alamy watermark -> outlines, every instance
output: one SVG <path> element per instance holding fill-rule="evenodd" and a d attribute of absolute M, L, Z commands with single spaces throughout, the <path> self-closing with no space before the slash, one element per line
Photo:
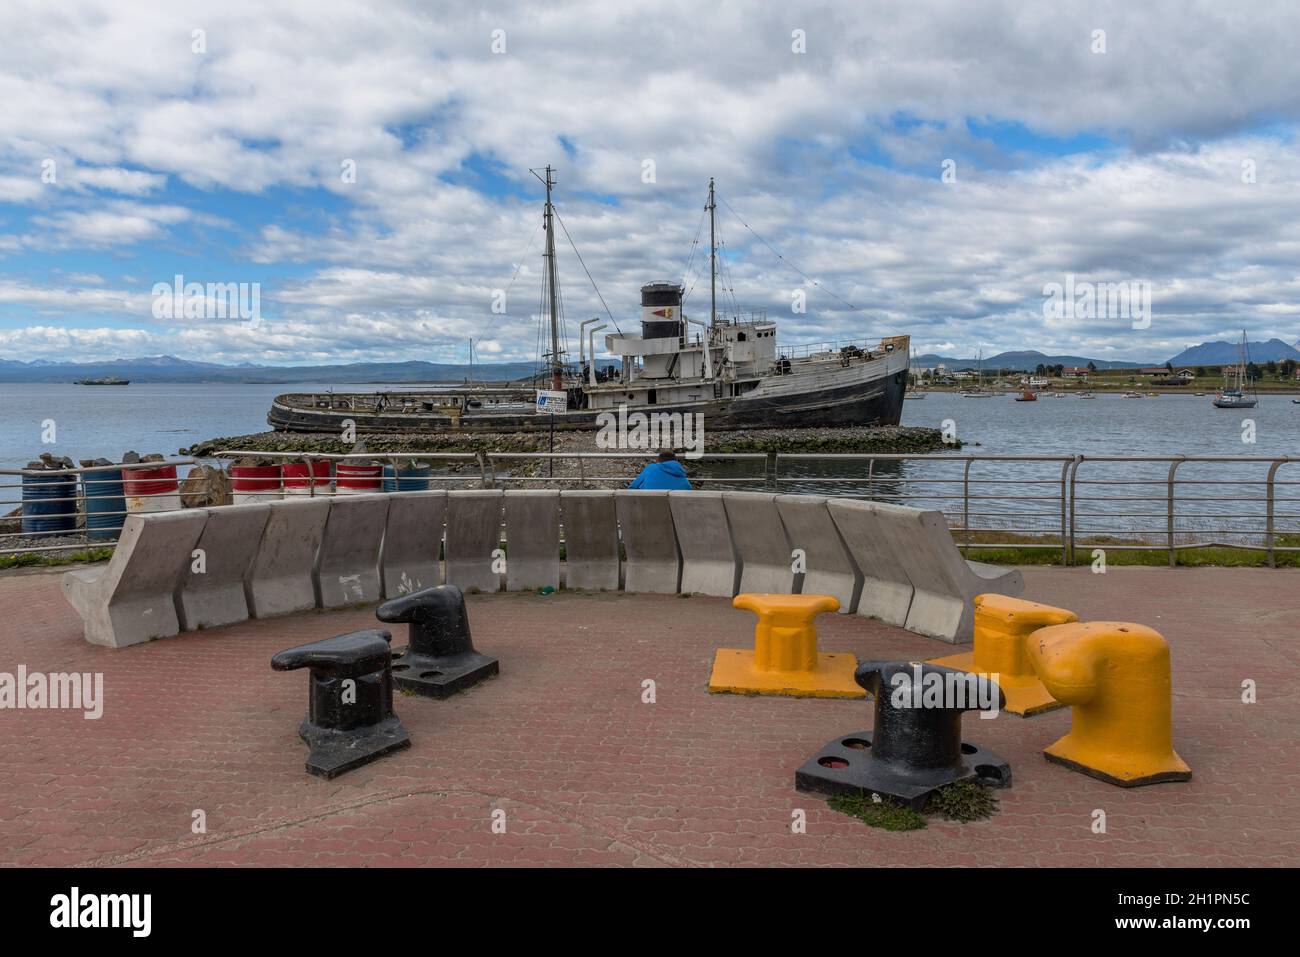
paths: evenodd
<path fill-rule="evenodd" d="M 915 664 L 911 673 L 899 670 L 891 678 L 891 703 L 895 709 L 924 708 L 969 710 L 980 710 L 980 718 L 994 718 L 1000 713 L 1000 690 L 998 684 L 999 673 L 982 674 L 955 671 L 925 671 L 921 664 Z"/>
<path fill-rule="evenodd" d="M 28 672 L 26 665 L 19 665 L 16 673 L 0 672 L 0 710 L 10 709 L 19 710 L 82 710 L 84 719 L 97 721 L 103 714 L 103 673 L 54 673 Z"/>
<path fill-rule="evenodd" d="M 183 275 L 176 274 L 172 283 L 158 282 L 152 288 L 153 301 L 152 312 L 155 319 L 239 319 L 249 321 L 252 328 L 256 328 L 261 323 L 259 282 L 211 283 L 185 282 Z"/>
<path fill-rule="evenodd" d="M 1051 282 L 1045 283 L 1042 288 L 1044 299 L 1042 310 L 1043 318 L 1050 320 L 1074 320 L 1113 319 L 1130 320 L 1134 329 L 1148 329 L 1151 323 L 1152 287 L 1149 279 L 1102 283 L 1087 281 L 1076 281 L 1074 274 L 1066 274 L 1065 283 Z"/>
<path fill-rule="evenodd" d="M 595 418 L 599 429 L 596 438 L 596 448 L 609 451 L 638 450 L 668 450 L 685 449 L 684 458 L 698 460 L 704 453 L 704 418 L 702 413 L 633 412 L 629 413 L 625 405 L 619 405 L 617 412 L 608 411 L 599 413 Z"/>

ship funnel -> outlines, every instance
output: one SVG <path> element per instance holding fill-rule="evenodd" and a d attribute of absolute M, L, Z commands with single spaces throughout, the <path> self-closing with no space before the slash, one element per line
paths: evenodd
<path fill-rule="evenodd" d="M 643 339 L 680 338 L 683 330 L 681 305 L 683 297 L 683 286 L 672 282 L 654 282 L 641 287 L 642 312 L 641 321 Z"/>

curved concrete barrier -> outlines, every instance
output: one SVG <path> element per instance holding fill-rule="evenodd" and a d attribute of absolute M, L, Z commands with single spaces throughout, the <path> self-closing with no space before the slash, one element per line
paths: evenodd
<path fill-rule="evenodd" d="M 504 500 L 506 551 L 506 588 L 510 591 L 526 591 L 547 587 L 558 589 L 560 585 L 560 493 L 554 490 L 506 490 Z"/>
<path fill-rule="evenodd" d="M 912 581 L 900 565 L 897 553 L 902 544 L 888 533 L 892 525 L 882 515 L 882 510 L 897 509 L 903 512 L 913 511 L 902 507 L 855 500 L 829 499 L 827 505 L 830 515 L 863 578 L 856 613 L 900 627 L 905 626 L 913 597 Z"/>
<path fill-rule="evenodd" d="M 614 497 L 609 491 L 564 491 L 560 492 L 561 518 L 564 529 L 566 588 L 618 591 L 620 573 L 618 523 Z"/>
<path fill-rule="evenodd" d="M 235 507 L 211 508 L 196 547 L 201 553 L 187 564 L 177 592 L 177 610 L 182 630 L 217 627 L 246 620 L 250 615 L 244 582 L 256 556 L 270 513 L 269 504 L 248 504 Z"/>
<path fill-rule="evenodd" d="M 964 561 L 940 512 L 856 500 L 749 492 L 474 490 L 362 494 L 333 499 L 307 497 L 254 505 L 149 515 L 150 524 L 168 518 L 174 525 L 133 524 L 108 569 L 68 572 L 63 591 L 85 620 L 88 641 L 120 646 L 164 634 L 322 607 L 343 607 L 430 588 L 439 582 L 438 549 L 445 519 L 445 581 L 464 590 L 500 591 L 503 572 L 510 590 L 568 587 L 619 589 L 620 545 L 624 556 L 622 590 L 646 593 L 697 593 L 727 598 L 744 593 L 832 595 L 845 610 L 952 643 L 973 638 L 974 596 L 985 592 L 1015 597 L 1024 589 L 1020 572 Z M 191 551 L 203 547 L 205 570 L 191 573 Z M 160 606 L 155 591 L 165 580 L 171 601 Z M 802 549 L 803 570 L 796 578 L 791 551 Z M 560 562 L 560 523 L 564 523 L 566 567 Z M 150 621 L 130 623 L 128 604 Z M 500 551 L 503 519 L 509 554 Z"/>
<path fill-rule="evenodd" d="M 826 497 L 797 495 L 779 495 L 774 499 L 792 549 L 803 551 L 805 569 L 800 584 L 800 593 L 833 595 L 840 602 L 839 614 L 856 612 L 863 585 L 863 576 L 842 538 L 829 510 Z"/>
<path fill-rule="evenodd" d="M 245 579 L 245 592 L 251 617 L 259 619 L 311 610 L 318 606 L 314 574 L 316 558 L 330 510 L 330 499 L 312 497 L 279 501 L 268 504 L 269 517 L 263 532 L 259 548 Z"/>
<path fill-rule="evenodd" d="M 331 504 L 316 563 L 316 581 L 320 607 L 329 609 L 379 601 L 381 593 L 379 570 L 379 558 L 389 504 L 389 496 L 382 494 L 362 494 L 335 498 Z"/>
<path fill-rule="evenodd" d="M 775 501 L 776 493 L 745 492 L 724 492 L 723 500 L 732 539 L 740 567 L 739 593 L 795 594 L 796 576 L 793 567 L 792 547 Z"/>
<path fill-rule="evenodd" d="M 681 578 L 681 560 L 667 491 L 647 490 L 615 490 L 613 495 L 625 560 L 623 590 L 631 592 L 677 594 Z"/>
<path fill-rule="evenodd" d="M 500 549 L 502 517 L 504 496 L 501 490 L 453 490 L 448 493 L 446 534 L 444 548 L 446 583 L 456 585 L 464 591 L 494 592 L 500 590 L 501 579 L 493 553 Z"/>
<path fill-rule="evenodd" d="M 1017 597 L 1023 590 L 1023 580 L 1019 572 L 965 561 L 955 543 L 942 513 L 894 506 L 878 506 L 886 517 L 885 530 L 896 560 L 912 582 L 915 592 L 904 626 L 911 631 L 953 643 L 973 641 L 975 595 L 988 592 Z"/>
<path fill-rule="evenodd" d="M 61 587 L 64 596 L 83 618 L 85 639 L 93 644 L 119 648 L 179 633 L 180 625 L 175 602 L 175 590 L 186 572 L 208 516 L 204 510 L 127 515 L 113 558 L 103 567 L 71 570 L 62 576 Z"/>
<path fill-rule="evenodd" d="M 730 598 L 737 594 L 739 569 L 722 493 L 702 491 L 670 491 L 668 497 L 679 548 L 682 556 L 682 572 L 680 590 L 683 594 L 695 593 Z"/>
<path fill-rule="evenodd" d="M 383 597 L 389 599 L 441 584 L 440 557 L 446 513 L 447 494 L 445 490 L 403 492 L 390 497 L 380 561 L 380 575 Z"/>

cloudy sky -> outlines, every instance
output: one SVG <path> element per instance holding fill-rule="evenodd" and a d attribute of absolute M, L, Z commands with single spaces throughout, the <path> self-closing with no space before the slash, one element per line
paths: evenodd
<path fill-rule="evenodd" d="M 542 258 L 541 187 L 528 168 L 556 166 L 558 211 L 618 324 L 634 325 L 641 283 L 671 277 L 692 287 L 687 312 L 708 315 L 706 258 L 692 255 L 710 175 L 717 179 L 727 303 L 777 316 L 783 344 L 909 332 L 916 351 L 966 355 L 1029 347 L 1113 359 L 1160 360 L 1207 338 L 1300 338 L 1300 152 L 1295 135 L 1300 113 L 1300 8 L 1292 3 L 1079 3 L 969 2 L 757 4 L 684 2 L 512 4 L 304 2 L 25 3 L 0 1 L 0 359 L 86 359 L 172 354 L 196 360 L 287 364 L 409 358 L 462 361 L 473 337 L 481 360 L 536 358 Z M 1150 283 L 1153 313 L 1146 329 L 1124 317 L 1044 318 L 1044 285 L 1075 281 Z M 259 283 L 262 321 L 155 316 L 153 288 L 179 274 L 189 283 Z M 566 324 L 605 312 L 564 233 L 557 234 Z M 504 315 L 492 313 L 494 290 L 506 290 Z M 791 311 L 796 290 L 807 293 L 806 313 Z"/>

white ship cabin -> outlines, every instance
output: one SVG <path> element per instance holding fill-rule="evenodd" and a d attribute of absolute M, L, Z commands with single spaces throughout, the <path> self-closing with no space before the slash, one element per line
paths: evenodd
<path fill-rule="evenodd" d="M 776 324 L 762 314 L 723 322 L 710 330 L 707 322 L 687 318 L 682 311 L 683 288 L 674 282 L 658 282 L 643 286 L 640 334 L 610 334 L 605 337 L 607 351 L 621 358 L 620 379 L 597 384 L 593 373 L 586 388 L 591 408 L 614 408 L 620 405 L 656 405 L 744 395 L 777 370 Z"/>

